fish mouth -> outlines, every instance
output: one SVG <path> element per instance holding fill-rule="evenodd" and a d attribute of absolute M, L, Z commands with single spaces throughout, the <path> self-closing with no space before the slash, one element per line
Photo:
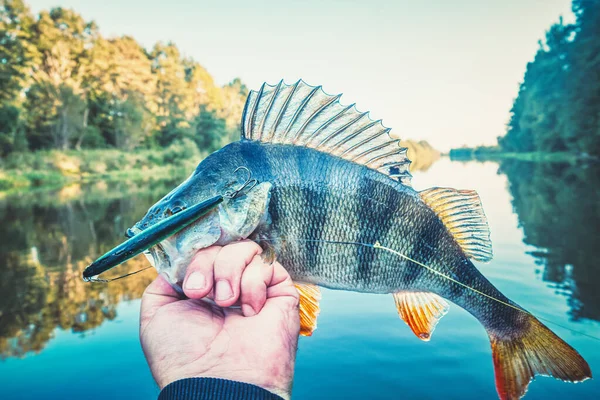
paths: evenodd
<path fill-rule="evenodd" d="M 140 228 L 140 222 L 126 232 L 127 236 L 134 234 L 130 238 L 98 258 L 85 268 L 82 274 L 84 281 L 93 281 L 95 277 L 141 253 L 143 253 L 156 246 L 155 252 L 151 252 L 152 256 L 151 262 L 155 262 L 157 269 L 170 265 L 168 254 L 164 247 L 156 247 L 170 237 L 175 235 L 214 209 L 224 200 L 223 196 L 217 195 L 186 209 L 182 209 L 175 213 L 148 227 L 146 222 L 141 225 L 146 229 Z"/>
<path fill-rule="evenodd" d="M 147 250 L 144 254 L 151 264 L 155 268 L 159 271 L 165 271 L 171 268 L 171 263 L 170 258 L 168 254 L 165 250 L 163 245 L 159 243 Z"/>

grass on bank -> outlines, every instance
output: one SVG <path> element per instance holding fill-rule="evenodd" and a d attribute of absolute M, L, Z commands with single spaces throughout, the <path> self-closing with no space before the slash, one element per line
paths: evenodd
<path fill-rule="evenodd" d="M 14 153 L 3 159 L 0 165 L 0 192 L 47 186 L 58 186 L 73 182 L 87 182 L 99 179 L 106 180 L 129 180 L 133 181 L 144 180 L 149 177 L 153 179 L 166 178 L 175 171 L 186 169 L 190 171 L 195 167 L 203 156 L 192 141 L 184 140 L 159 150 L 137 150 L 129 152 L 112 149 L 86 150 L 78 151 L 40 151 L 32 153 Z"/>

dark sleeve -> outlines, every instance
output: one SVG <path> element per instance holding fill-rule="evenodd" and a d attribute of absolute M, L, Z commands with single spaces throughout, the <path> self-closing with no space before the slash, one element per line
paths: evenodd
<path fill-rule="evenodd" d="M 188 378 L 173 382 L 163 388 L 159 395 L 158 400 L 283 400 L 281 397 L 257 386 L 240 382 L 215 378 Z"/>

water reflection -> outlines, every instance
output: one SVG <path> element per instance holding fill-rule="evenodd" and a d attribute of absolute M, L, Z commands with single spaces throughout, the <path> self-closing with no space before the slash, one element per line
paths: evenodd
<path fill-rule="evenodd" d="M 600 321 L 600 270 L 596 259 L 600 229 L 600 188 L 598 180 L 600 176 L 600 165 L 596 163 L 578 165 L 566 163 L 538 163 L 507 160 L 501 163 L 500 172 L 507 175 L 509 183 L 509 190 L 513 198 L 512 203 L 524 233 L 524 242 L 537 248 L 532 254 L 537 258 L 542 268 L 542 276 L 544 280 L 555 283 L 558 291 L 568 296 L 572 319 L 586 318 Z"/>
<path fill-rule="evenodd" d="M 139 298 L 147 285 L 156 275 L 152 269 L 131 278 L 104 284 L 89 284 L 81 281 L 81 273 L 92 258 L 107 251 L 122 239 L 124 231 L 141 217 L 152 204 L 182 180 L 183 176 L 164 182 L 153 182 L 147 185 L 134 185 L 102 182 L 83 187 L 75 185 L 49 192 L 29 193 L 0 200 L 0 303 L 0 358 L 19 357 L 31 352 L 40 352 L 59 329 L 83 333 L 115 318 L 117 305 L 124 300 Z M 600 320 L 600 295 L 596 289 L 600 283 L 600 271 L 595 264 L 595 252 L 600 224 L 600 188 L 597 184 L 600 166 L 596 165 L 576 165 L 503 161 L 499 171 L 507 175 L 514 208 L 524 232 L 524 242 L 535 247 L 532 252 L 539 261 L 544 279 L 554 283 L 558 291 L 567 295 L 572 317 Z M 148 264 L 142 256 L 128 262 L 115 273 L 122 274 L 140 269 Z M 423 163 L 426 170 L 430 163 Z"/>
<path fill-rule="evenodd" d="M 92 257 L 106 252 L 118 242 L 128 226 L 145 213 L 150 206 L 182 179 L 177 179 L 144 187 L 129 187 L 125 185 L 100 183 L 84 188 L 73 186 L 53 192 L 35 193 L 7 198 L 0 202 L 0 215 L 3 221 L 0 234 L 0 358 L 21 356 L 31 351 L 39 352 L 51 338 L 56 328 L 82 332 L 98 326 L 106 319 L 115 319 L 117 304 L 123 300 L 138 298 L 156 273 L 150 269 L 133 279 L 126 279 L 104 284 L 89 284 L 81 281 L 81 273 Z M 142 256 L 130 261 L 118 270 L 119 274 L 135 271 L 147 265 Z"/>

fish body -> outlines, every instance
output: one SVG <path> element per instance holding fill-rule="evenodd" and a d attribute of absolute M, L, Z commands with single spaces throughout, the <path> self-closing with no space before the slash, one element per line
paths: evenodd
<path fill-rule="evenodd" d="M 177 287 L 185 277 L 185 269 L 198 249 L 215 244 L 225 244 L 244 238 L 255 240 L 285 267 L 297 284 L 301 297 L 301 320 L 303 333 L 310 334 L 316 328 L 319 295 L 316 286 L 370 293 L 393 294 L 399 314 L 421 340 L 429 340 L 437 322 L 448 310 L 447 299 L 473 314 L 487 330 L 492 345 L 497 387 L 501 399 L 515 399 L 524 395 L 529 382 L 536 374 L 551 375 L 566 381 L 580 381 L 592 376 L 589 367 L 580 355 L 525 310 L 504 296 L 476 269 L 471 260 L 487 261 L 492 257 L 487 221 L 476 192 L 439 188 L 418 192 L 409 185 L 408 158 L 380 121 L 373 121 L 354 108 L 340 105 L 338 99 L 300 81 L 293 85 L 263 86 L 259 92 L 251 92 L 244 111 L 242 139 L 206 157 L 187 180 L 157 203 L 132 230 L 137 234 L 176 208 L 184 208 L 226 192 L 240 183 L 233 172 L 242 166 L 258 184 L 243 195 L 227 201 L 196 223 L 163 242 L 151 251 L 150 260 Z"/>

